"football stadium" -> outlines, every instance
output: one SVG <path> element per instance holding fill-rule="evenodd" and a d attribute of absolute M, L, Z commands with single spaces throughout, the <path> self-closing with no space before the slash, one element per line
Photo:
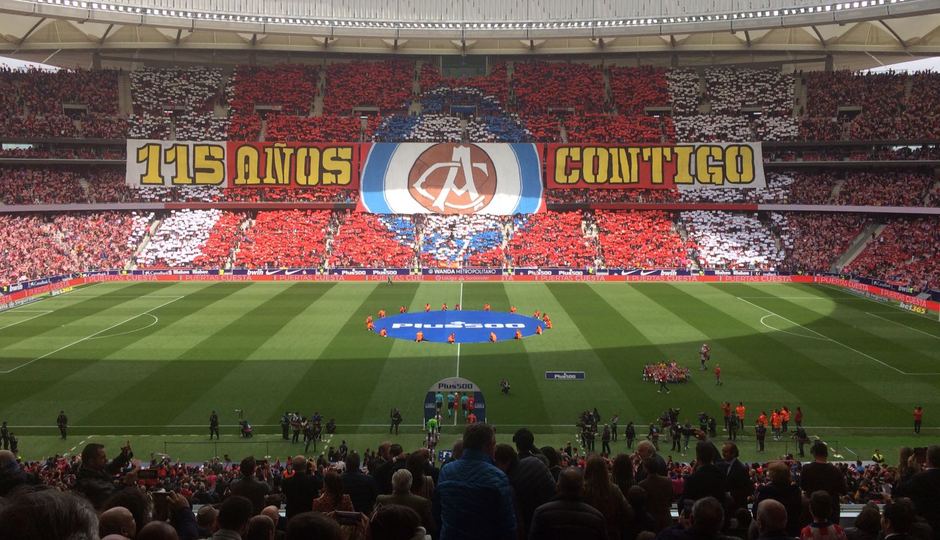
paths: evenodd
<path fill-rule="evenodd" d="M 239 0 L 0 0 L 0 56 L 24 63 L 0 71 L 0 539 L 476 539 L 483 538 L 672 540 L 940 538 L 940 40 L 938 0 L 631 0 L 283 1 Z M 895 67 L 918 59 L 925 68 Z"/>

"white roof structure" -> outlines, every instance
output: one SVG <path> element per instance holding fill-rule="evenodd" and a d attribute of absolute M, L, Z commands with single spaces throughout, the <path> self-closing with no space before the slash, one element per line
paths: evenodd
<path fill-rule="evenodd" d="M 864 68 L 940 54 L 940 0 L 603 0 L 108 0 L 101 3 L 81 0 L 0 0 L 0 55 L 65 66 L 99 66 L 126 67 L 143 63 L 242 63 L 250 59 L 259 63 L 303 61 L 335 54 L 494 55 L 554 55 L 609 56 L 618 63 L 682 65 L 760 63 L 792 65 L 793 69 L 819 69 L 828 62 L 834 68 Z"/>

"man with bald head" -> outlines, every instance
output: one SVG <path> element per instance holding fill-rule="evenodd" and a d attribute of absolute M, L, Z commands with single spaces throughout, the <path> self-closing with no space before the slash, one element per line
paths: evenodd
<path fill-rule="evenodd" d="M 787 530 L 788 515 L 785 507 L 779 501 L 771 499 L 766 499 L 758 504 L 755 523 L 761 540 L 790 540 L 793 538 L 787 534 Z"/>
<path fill-rule="evenodd" d="M 560 472 L 557 484 L 557 495 L 553 500 L 538 507 L 533 515 L 529 536 L 530 540 L 560 540 L 573 538 L 602 540 L 607 538 L 606 522 L 604 516 L 597 510 L 583 501 L 584 480 L 581 469 L 570 467 Z"/>
<path fill-rule="evenodd" d="M 126 508 L 118 506 L 107 510 L 99 516 L 99 535 L 103 537 L 114 534 L 122 536 L 126 538 L 133 539 L 135 536 L 137 528 L 133 514 Z"/>
<path fill-rule="evenodd" d="M 179 540 L 179 537 L 175 529 L 167 523 L 162 521 L 151 521 L 141 529 L 137 535 L 135 540 Z"/>
<path fill-rule="evenodd" d="M 273 505 L 269 505 L 264 508 L 261 513 L 261 516 L 267 516 L 275 526 L 275 539 L 283 538 L 285 536 L 286 526 L 286 518 L 282 524 L 279 508 Z"/>

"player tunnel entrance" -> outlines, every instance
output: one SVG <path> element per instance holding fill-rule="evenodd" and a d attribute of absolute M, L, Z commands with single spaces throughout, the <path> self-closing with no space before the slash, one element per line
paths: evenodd
<path fill-rule="evenodd" d="M 440 414 L 442 422 L 446 422 L 451 418 L 456 418 L 459 423 L 466 423 L 470 412 L 474 414 L 476 422 L 486 422 L 486 407 L 484 395 L 480 388 L 470 380 L 458 377 L 451 377 L 439 381 L 430 387 L 426 395 L 424 406 L 424 420 L 426 425 L 429 420 Z M 453 409 L 448 413 L 449 403 L 453 403 Z M 439 399 L 442 404 L 438 407 Z M 472 409 L 468 407 L 472 402 Z"/>

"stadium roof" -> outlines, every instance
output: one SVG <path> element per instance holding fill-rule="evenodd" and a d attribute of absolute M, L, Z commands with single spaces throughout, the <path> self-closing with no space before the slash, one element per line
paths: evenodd
<path fill-rule="evenodd" d="M 610 55 L 632 63 L 671 65 L 750 63 L 790 64 L 795 69 L 819 69 L 828 61 L 835 67 L 864 68 L 940 54 L 940 0 L 712 0 L 708 1 L 610 0 L 335 0 L 330 2 L 298 0 L 119 0 L 100 2 L 77 0 L 0 0 L 0 55 L 65 66 L 97 65 L 127 67 L 141 63 L 171 62 L 219 63 L 303 61 L 329 54 L 508 55 Z"/>

